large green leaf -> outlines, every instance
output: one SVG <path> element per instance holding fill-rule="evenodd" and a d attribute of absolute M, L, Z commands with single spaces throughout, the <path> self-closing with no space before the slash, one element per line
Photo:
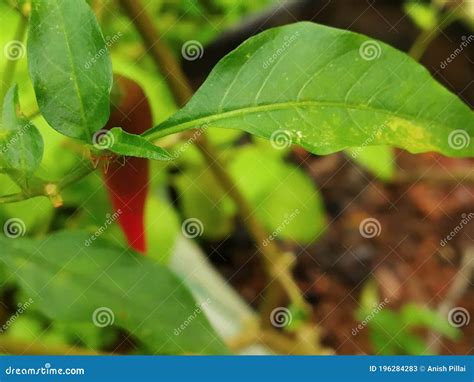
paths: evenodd
<path fill-rule="evenodd" d="M 274 141 L 277 145 L 298 144 L 317 154 L 327 154 L 350 147 L 373 145 L 386 145 L 400 147 L 412 152 L 437 151 L 450 156 L 467 156 L 473 154 L 474 116 L 470 109 L 455 96 L 435 81 L 427 70 L 406 55 L 385 44 L 351 32 L 305 22 L 268 30 L 251 38 L 219 62 L 203 85 L 188 104 L 173 116 L 147 133 L 150 139 L 201 126 L 240 129 Z"/>
<path fill-rule="evenodd" d="M 52 127 L 65 135 L 90 141 L 94 132 L 103 127 L 109 118 L 109 95 L 112 84 L 112 69 L 107 48 L 93 12 L 84 0 L 33 0 L 28 38 L 28 60 L 30 75 L 32 79 L 39 107 L 44 117 Z"/>
<path fill-rule="evenodd" d="M 18 281 L 25 291 L 32 296 L 38 309 L 51 318 L 58 321 L 72 323 L 93 322 L 98 326 L 114 323 L 127 330 L 135 337 L 142 341 L 152 353 L 183 353 L 214 354 L 226 353 L 227 349 L 211 327 L 201 308 L 195 302 L 187 288 L 168 268 L 123 248 L 118 247 L 101 238 L 91 241 L 91 235 L 83 232 L 59 232 L 39 242 L 22 239 L 12 239 L 0 238 L 2 250 L 1 260 L 5 262 L 12 274 L 18 275 Z"/>
<path fill-rule="evenodd" d="M 0 126 L 0 167 L 9 170 L 13 170 L 22 177 L 21 184 L 26 183 L 29 177 L 40 165 L 43 153 L 43 143 L 42 136 L 32 122 L 19 115 L 19 111 L 18 90 L 17 86 L 13 86 L 8 92 L 5 97 L 3 106 L 2 119 Z"/>

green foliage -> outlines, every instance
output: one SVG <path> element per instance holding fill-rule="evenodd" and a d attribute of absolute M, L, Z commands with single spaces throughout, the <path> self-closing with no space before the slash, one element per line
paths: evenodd
<path fill-rule="evenodd" d="M 368 146 L 366 147 L 360 147 L 347 149 L 350 158 L 376 176 L 382 180 L 389 181 L 393 179 L 396 171 L 395 158 L 394 153 L 392 148 L 384 146 Z"/>
<path fill-rule="evenodd" d="M 324 231 L 326 222 L 322 199 L 311 177 L 290 161 L 291 144 L 297 144 L 318 155 L 344 150 L 353 160 L 383 180 L 392 180 L 395 171 L 392 145 L 414 152 L 436 151 L 449 156 L 472 156 L 473 116 L 468 107 L 432 79 L 427 71 L 407 56 L 382 43 L 354 33 L 309 23 L 301 23 L 269 30 L 246 41 L 218 64 L 202 87 L 184 108 L 178 111 L 166 83 L 146 53 L 142 41 L 126 16 L 106 6 L 99 18 L 106 34 L 105 42 L 92 8 L 83 0 L 32 0 L 26 60 L 14 63 L 15 81 L 21 83 L 20 98 L 15 85 L 4 98 L 0 131 L 0 195 L 5 195 L 45 188 L 41 178 L 60 181 L 83 161 L 84 150 L 153 159 L 145 222 L 148 245 L 147 258 L 126 249 L 126 240 L 116 221 L 107 226 L 111 208 L 99 170 L 61 191 L 64 208 L 55 210 L 47 198 L 27 200 L 0 206 L 0 223 L 15 218 L 29 238 L 1 239 L 0 278 L 27 296 L 35 296 L 35 304 L 8 329 L 8 335 L 32 342 L 40 335 L 44 344 L 68 343 L 98 349 L 114 345 L 120 330 L 127 331 L 142 353 L 197 353 L 224 354 L 228 351 L 185 285 L 201 300 L 206 289 L 220 289 L 210 272 L 195 274 L 196 248 L 182 238 L 181 218 L 198 218 L 204 226 L 203 236 L 215 241 L 233 233 L 238 208 L 222 189 L 193 145 L 193 139 L 179 143 L 176 135 L 157 142 L 173 149 L 172 155 L 150 141 L 193 128 L 206 127 L 210 143 L 226 152 L 221 155 L 237 187 L 248 201 L 258 219 L 269 232 L 268 240 L 284 240 L 310 244 Z M 182 50 L 183 41 L 196 40 L 203 45 L 241 17 L 271 1 L 212 0 L 204 2 L 151 2 L 149 9 L 177 53 Z M 397 312 L 383 308 L 367 325 L 375 351 L 382 354 L 416 354 L 424 352 L 424 341 L 413 331 L 423 327 L 455 340 L 460 333 L 430 309 L 408 304 Z M 143 136 L 129 134 L 119 127 L 103 130 L 108 119 L 112 76 L 111 56 L 114 62 L 114 70 L 136 80 L 144 89 L 158 125 Z M 14 36 L 19 15 L 1 2 L 2 47 Z M 412 3 L 406 9 L 422 29 L 431 29 L 437 20 L 427 7 Z M 219 328 L 229 295 L 218 290 L 211 320 Z M 297 331 L 308 318 L 300 307 L 289 305 L 293 322 L 284 330 Z M 365 294 L 358 315 L 362 320 L 379 300 L 373 290 Z M 112 315 L 113 326 L 101 328 L 95 320 L 97 309 Z M 40 111 L 33 124 L 20 113 L 19 97 L 28 113 L 36 110 L 35 95 Z M 167 193 L 171 183 L 179 193 L 179 209 L 174 207 Z M 186 264 L 169 263 L 174 250 L 183 252 Z M 466 144 L 456 145 L 454 135 L 460 133 Z M 178 278 L 169 268 L 179 269 L 185 280 Z M 202 25 L 206 11 L 211 22 Z M 223 316 L 235 318 L 231 308 Z"/>
<path fill-rule="evenodd" d="M 371 281 L 367 283 L 362 291 L 360 299 L 360 306 L 356 313 L 357 320 L 365 322 L 370 332 L 369 336 L 375 353 L 379 355 L 416 355 L 425 354 L 426 350 L 426 345 L 424 340 L 417 329 L 427 329 L 435 332 L 452 340 L 458 339 L 460 335 L 460 330 L 450 325 L 448 321 L 438 313 L 430 308 L 410 303 L 406 304 L 398 311 L 391 310 L 386 307 L 387 300 L 383 303 L 379 303 L 379 298 L 377 288 L 374 282 Z"/>
<path fill-rule="evenodd" d="M 153 160 L 170 160 L 172 159 L 171 155 L 161 148 L 151 143 L 139 135 L 131 134 L 124 131 L 120 127 L 115 127 L 108 131 L 101 131 L 96 135 L 96 139 L 94 139 L 94 146 L 100 149 L 106 149 L 120 155 L 152 159 Z M 102 138 L 104 142 L 100 142 Z"/>
<path fill-rule="evenodd" d="M 0 147 L 2 154 L 0 158 L 0 166 L 7 170 L 13 170 L 22 177 L 18 181 L 25 186 L 28 182 L 28 179 L 40 165 L 43 153 L 43 141 L 41 135 L 35 126 L 24 117 L 19 116 L 19 112 L 20 108 L 18 98 L 18 89 L 15 85 L 8 92 L 5 97 L 3 105 L 2 122 L 0 126 Z"/>
<path fill-rule="evenodd" d="M 90 235 L 82 232 L 60 232 L 38 242 L 21 239 L 0 239 L 2 247 L 7 249 L 2 259 L 18 275 L 19 282 L 25 292 L 34 296 L 35 304 L 45 315 L 60 322 L 75 323 L 94 323 L 98 326 L 103 325 L 97 312 L 106 312 L 107 324 L 114 323 L 128 331 L 154 353 L 226 353 L 226 348 L 210 326 L 203 312 L 195 314 L 197 307 L 190 293 L 169 269 L 123 248 L 118 247 L 105 240 L 100 238 L 87 245 Z M 176 336 L 175 329 L 186 323 L 185 332 Z M 82 244 L 84 247 L 77 251 Z"/>
<path fill-rule="evenodd" d="M 185 218 L 191 218 L 198 219 L 203 225 L 202 235 L 207 238 L 216 240 L 224 238 L 231 233 L 234 226 L 233 217 L 236 212 L 234 204 L 229 200 L 216 180 L 204 165 L 200 168 L 192 168 L 175 177 L 174 182 L 178 191 L 180 203 Z"/>
<path fill-rule="evenodd" d="M 412 1 L 407 2 L 404 7 L 405 11 L 420 29 L 425 30 L 429 30 L 434 28 L 439 24 L 438 15 L 435 5 L 423 3 L 419 1 Z"/>
<path fill-rule="evenodd" d="M 144 91 L 150 104 L 154 122 L 161 121 L 167 118 L 177 110 L 175 103 L 164 79 L 153 67 L 149 68 L 148 65 L 137 65 L 137 62 L 125 56 L 125 52 L 111 52 L 113 64 L 114 74 L 119 74 L 125 77 L 131 78 L 137 82 Z"/>
<path fill-rule="evenodd" d="M 227 160 L 229 171 L 237 187 L 249 202 L 256 216 L 264 225 L 270 234 L 269 240 L 292 240 L 296 242 L 309 243 L 317 239 L 324 230 L 325 224 L 325 214 L 321 197 L 310 177 L 301 169 L 284 161 L 281 156 L 274 154 L 276 150 L 263 145 L 259 147 L 253 146 L 240 147 L 230 150 Z M 224 192 L 205 164 L 188 166 L 182 173 L 174 177 L 185 218 L 198 218 L 204 226 L 203 236 L 212 239 L 221 239 L 230 234 L 234 225 L 234 218 L 238 211 L 234 203 Z M 184 159 L 187 163 L 194 158 L 193 153 L 185 152 L 188 159 Z"/>
<path fill-rule="evenodd" d="M 99 27 L 92 11 L 84 0 L 33 0 L 32 6 L 28 39 L 28 61 L 30 74 L 34 87 L 39 107 L 43 116 L 53 128 L 65 135 L 90 142 L 94 133 L 105 125 L 109 117 L 109 94 L 112 84 L 112 68 L 107 49 Z"/>
<path fill-rule="evenodd" d="M 178 239 L 181 232 L 181 222 L 177 211 L 169 200 L 166 189 L 170 181 L 166 169 L 169 162 L 155 161 L 150 163 L 150 173 L 151 183 L 150 187 L 151 191 L 147 199 L 145 215 L 145 228 L 148 241 L 148 249 L 147 253 L 148 257 L 166 265 L 174 250 L 175 244 Z"/>
<path fill-rule="evenodd" d="M 450 144 L 454 133 L 461 131 L 469 137 L 474 137 L 474 116 L 467 106 L 433 79 L 427 70 L 404 54 L 385 44 L 351 32 L 309 23 L 299 23 L 266 31 L 248 40 L 218 63 L 204 84 L 186 106 L 169 119 L 148 132 L 150 138 L 204 126 L 240 129 L 277 142 L 296 143 L 316 154 L 328 154 L 345 148 L 366 145 L 388 145 L 403 148 L 413 153 L 437 151 L 449 156 L 466 156 L 472 153 L 472 143 L 459 147 Z M 307 49 L 316 45 L 319 49 Z"/>
<path fill-rule="evenodd" d="M 234 159 L 230 162 L 229 169 L 238 187 L 251 204 L 256 215 L 271 234 L 269 240 L 278 239 L 288 239 L 305 243 L 309 243 L 316 239 L 321 234 L 325 227 L 325 218 L 321 196 L 309 176 L 296 166 L 286 163 L 281 159 L 270 154 L 266 155 L 266 151 L 255 147 L 247 147 L 237 152 Z"/>
<path fill-rule="evenodd" d="M 449 325 L 447 321 L 436 312 L 426 307 L 419 306 L 414 304 L 407 304 L 398 312 L 386 309 L 377 313 L 369 323 L 370 337 L 375 352 L 380 355 L 416 355 L 425 354 L 426 350 L 426 345 L 422 336 L 415 329 L 428 329 L 453 340 L 459 338 L 460 334 L 459 330 Z"/>

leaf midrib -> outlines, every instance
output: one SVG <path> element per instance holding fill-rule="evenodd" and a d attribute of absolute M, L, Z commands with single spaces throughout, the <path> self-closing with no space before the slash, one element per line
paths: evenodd
<path fill-rule="evenodd" d="M 78 279 L 83 280 L 90 284 L 88 277 L 82 274 L 61 266 L 42 256 L 40 260 L 36 255 L 31 256 L 23 249 L 19 248 L 15 248 L 16 252 L 22 255 L 18 256 L 25 260 L 30 264 L 43 269 L 49 273 L 54 273 L 54 278 L 61 272 L 66 272 L 70 275 Z M 124 305 L 132 307 L 133 311 L 143 311 L 144 306 L 138 303 L 139 300 L 132 298 L 127 295 L 123 295 L 117 294 L 117 291 L 108 287 L 107 285 L 103 284 L 100 279 L 95 280 L 95 283 L 103 293 L 113 296 L 124 303 Z M 166 333 L 169 328 L 161 324 L 155 320 L 155 328 L 165 333 Z M 130 333 L 135 334 L 131 329 L 127 328 L 125 324 L 120 324 L 119 322 L 118 326 L 122 327 L 126 330 L 130 331 Z M 139 339 L 146 344 L 150 342 L 145 339 Z M 135 320 L 129 316 L 129 322 L 133 323 Z M 121 321 L 126 321 L 119 316 L 121 315 L 115 316 Z M 30 288 L 27 284 L 25 287 Z"/>
<path fill-rule="evenodd" d="M 294 108 L 315 107 L 313 108 L 332 107 L 347 110 L 353 110 L 372 111 L 370 112 L 385 114 L 391 117 L 403 119 L 411 123 L 415 123 L 421 125 L 427 125 L 433 123 L 445 127 L 441 122 L 434 120 L 424 120 L 405 114 L 378 108 L 363 104 L 351 104 L 334 101 L 311 101 L 289 101 L 278 103 L 256 105 L 239 108 L 224 112 L 216 113 L 201 117 L 185 122 L 166 126 L 166 121 L 145 133 L 144 136 L 153 135 L 153 138 L 160 137 L 170 134 L 179 132 L 198 124 L 202 122 L 213 122 L 245 115 L 278 110 L 284 110 Z"/>
<path fill-rule="evenodd" d="M 62 267 L 57 264 L 50 261 L 46 258 L 42 257 L 41 261 L 35 256 L 28 256 L 25 250 L 15 248 L 19 253 L 23 254 L 23 259 L 30 263 L 32 263 L 36 266 L 45 270 L 49 273 L 54 273 L 54 277 L 61 272 L 66 272 L 70 275 L 77 279 L 82 280 L 90 284 L 90 279 L 86 276 L 80 273 L 74 271 L 70 269 Z M 120 301 L 124 302 L 128 306 L 134 306 L 134 309 L 143 310 L 144 306 L 136 302 L 140 301 L 126 295 L 122 295 L 118 294 L 116 290 L 110 288 L 106 285 L 102 283 L 100 279 L 95 281 L 95 283 L 102 292 L 107 294 L 112 295 Z M 167 330 L 162 326 L 160 327 L 164 330 Z"/>
<path fill-rule="evenodd" d="M 66 56 L 70 64 L 71 68 L 73 83 L 76 90 L 76 94 L 78 98 L 80 107 L 81 118 L 83 121 L 84 126 L 83 127 L 89 130 L 88 123 L 84 107 L 82 93 L 79 86 L 77 73 L 74 62 L 71 47 L 69 43 L 69 34 L 67 33 L 65 21 L 59 5 L 58 0 L 54 0 L 54 3 L 57 9 L 58 13 L 60 17 L 60 23 L 57 23 L 60 25 L 65 37 L 65 43 L 67 50 Z M 92 133 L 89 131 L 90 135 Z"/>

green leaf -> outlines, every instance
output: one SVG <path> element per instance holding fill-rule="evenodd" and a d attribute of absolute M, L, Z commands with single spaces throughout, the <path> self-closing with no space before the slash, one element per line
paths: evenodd
<path fill-rule="evenodd" d="M 326 221 L 322 199 L 315 185 L 306 173 L 296 166 L 286 163 L 280 158 L 268 154 L 259 147 L 247 147 L 238 151 L 229 165 L 229 170 L 237 186 L 252 206 L 257 217 L 265 226 L 271 234 L 268 240 L 287 239 L 304 243 L 313 242 L 324 230 Z"/>
<path fill-rule="evenodd" d="M 375 308 L 381 304 L 380 299 L 378 288 L 376 283 L 374 279 L 369 279 L 364 285 L 361 291 L 359 299 L 359 306 L 357 310 L 355 315 L 358 320 L 365 320 L 363 319 L 372 312 Z"/>
<path fill-rule="evenodd" d="M 38 130 L 31 122 L 19 115 L 20 108 L 18 98 L 18 90 L 17 86 L 13 86 L 8 92 L 5 97 L 3 106 L 2 121 L 0 128 L 0 166 L 5 169 L 12 170 L 20 175 L 26 183 L 29 176 L 34 173 L 39 166 L 41 162 L 43 154 L 43 142 L 42 137 Z"/>
<path fill-rule="evenodd" d="M 384 181 L 388 181 L 392 180 L 395 174 L 395 156 L 392 148 L 385 146 L 367 146 L 365 147 L 359 147 L 347 149 L 347 152 L 350 158 L 377 177 Z"/>
<path fill-rule="evenodd" d="M 90 241 L 91 234 L 83 232 L 68 232 L 64 231 L 50 236 L 40 241 L 0 238 L 2 249 L 1 259 L 12 273 L 16 275 L 21 286 L 35 301 L 35 306 L 51 319 L 69 323 L 93 322 L 98 326 L 112 323 L 128 331 L 142 342 L 152 353 L 179 353 L 218 354 L 227 353 L 227 349 L 213 330 L 204 314 L 182 282 L 167 268 L 127 249 L 118 247 L 100 237 Z"/>
<path fill-rule="evenodd" d="M 404 9 L 407 14 L 421 30 L 428 30 L 432 29 L 436 27 L 439 21 L 436 7 L 432 4 L 426 4 L 416 1 L 410 1 L 404 5 Z"/>
<path fill-rule="evenodd" d="M 176 240 L 181 231 L 181 223 L 176 210 L 171 203 L 163 196 L 153 192 L 148 195 L 146 203 L 145 218 L 145 226 L 147 241 L 147 257 L 163 264 L 167 263 L 173 252 Z M 159 189 L 154 187 L 154 190 Z"/>
<path fill-rule="evenodd" d="M 404 325 L 412 327 L 415 326 L 428 328 L 452 340 L 458 339 L 462 333 L 458 328 L 451 326 L 447 319 L 443 317 L 437 312 L 428 308 L 414 304 L 405 304 L 400 311 L 400 317 Z"/>
<path fill-rule="evenodd" d="M 182 224 L 181 219 L 169 195 L 170 174 L 167 170 L 168 162 L 158 161 L 152 161 L 150 164 L 150 190 L 146 201 L 144 222 L 147 241 L 147 252 L 146 254 L 149 258 L 162 264 L 167 264 L 174 251 L 175 245 L 178 238 L 182 231 Z"/>
<path fill-rule="evenodd" d="M 188 104 L 168 120 L 147 132 L 149 139 L 201 126 L 240 129 L 271 140 L 280 145 L 298 144 L 315 154 L 327 154 L 351 147 L 371 145 L 385 145 L 403 148 L 413 153 L 435 151 L 451 156 L 467 156 L 473 154 L 474 116 L 468 106 L 434 80 L 427 70 L 406 55 L 385 44 L 356 33 L 304 22 L 269 30 L 249 39 L 219 62 L 203 85 Z"/>
<path fill-rule="evenodd" d="M 4 225 L 8 220 L 13 219 L 23 227 L 18 233 L 28 235 L 32 235 L 44 233 L 48 228 L 55 211 L 55 210 L 50 200 L 46 198 L 34 198 L 12 203 L 0 204 L 0 227 L 5 227 Z M 4 195 L 13 194 L 21 191 L 21 187 L 14 183 L 14 179 L 9 179 L 6 175 L 0 174 L 0 195 Z M 19 175 L 14 177 L 18 179 Z M 29 186 L 33 185 L 29 182 Z"/>
<path fill-rule="evenodd" d="M 213 240 L 221 240 L 230 235 L 234 228 L 234 220 L 235 208 L 233 203 L 226 195 L 215 178 L 209 171 L 206 165 L 195 169 L 191 168 L 174 177 L 174 181 L 179 197 L 179 203 L 185 219 L 197 219 L 203 228 L 201 233 L 205 238 Z"/>
<path fill-rule="evenodd" d="M 106 149 L 120 155 L 144 158 L 156 160 L 169 160 L 173 159 L 172 155 L 163 149 L 151 143 L 140 135 L 131 134 L 124 131 L 120 128 L 116 127 L 109 130 L 101 130 L 94 135 L 93 142 L 95 148 L 102 149 Z"/>
<path fill-rule="evenodd" d="M 33 0 L 32 5 L 27 51 L 29 69 L 41 113 L 53 128 L 65 135 L 91 142 L 92 134 L 105 125 L 109 117 L 109 95 L 112 84 L 112 69 L 107 48 L 93 12 L 84 0 Z"/>

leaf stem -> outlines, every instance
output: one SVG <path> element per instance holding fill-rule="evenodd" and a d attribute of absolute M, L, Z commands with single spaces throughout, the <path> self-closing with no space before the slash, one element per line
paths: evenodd
<path fill-rule="evenodd" d="M 267 307 L 261 312 L 263 321 L 269 322 L 268 303 L 272 304 L 283 289 L 294 305 L 307 312 L 309 308 L 291 274 L 291 261 L 283 261 L 286 257 L 281 254 L 277 245 L 272 241 L 267 240 L 269 235 L 261 224 L 255 217 L 250 205 L 238 189 L 234 181 L 228 172 L 224 163 L 220 160 L 218 152 L 206 138 L 202 133 L 199 139 L 194 142 L 205 159 L 216 178 L 238 207 L 239 212 L 244 224 L 254 240 L 262 256 L 264 265 L 269 279 L 275 278 L 279 283 L 269 283 L 268 292 Z M 134 24 L 146 45 L 147 50 L 168 83 L 178 105 L 184 106 L 193 95 L 193 91 L 184 73 L 173 55 L 161 38 L 150 17 L 139 0 L 118 0 L 122 7 Z M 267 246 L 262 243 L 269 242 Z"/>
<path fill-rule="evenodd" d="M 0 196 L 0 204 L 11 203 L 17 202 L 31 198 L 40 195 L 27 196 L 22 192 L 17 193 Z"/>
<path fill-rule="evenodd" d="M 417 61 L 421 59 L 426 50 L 433 40 L 446 28 L 453 22 L 457 19 L 458 15 L 458 11 L 457 9 L 447 12 L 434 27 L 426 30 L 419 34 L 408 53 L 411 57 Z"/>
<path fill-rule="evenodd" d="M 2 86 L 0 96 L 0 100 L 3 100 L 7 92 L 12 85 L 16 68 L 16 65 L 18 61 L 17 59 L 10 59 L 8 56 L 7 58 L 2 79 Z M 28 22 L 28 18 L 23 15 L 21 15 L 19 19 L 15 33 L 12 41 L 18 41 L 22 44 L 27 30 Z M 25 49 L 22 47 L 18 47 L 18 49 Z"/>
<path fill-rule="evenodd" d="M 62 179 L 60 181 L 54 182 L 49 181 L 37 178 L 35 178 L 34 185 L 31 189 L 21 191 L 17 193 L 0 196 L 0 204 L 17 202 L 41 196 L 50 198 L 56 206 L 60 206 L 62 203 L 60 192 L 64 189 L 75 183 L 94 171 L 94 169 L 89 163 L 86 167 L 82 164 L 72 171 Z"/>

